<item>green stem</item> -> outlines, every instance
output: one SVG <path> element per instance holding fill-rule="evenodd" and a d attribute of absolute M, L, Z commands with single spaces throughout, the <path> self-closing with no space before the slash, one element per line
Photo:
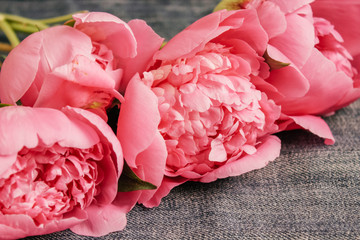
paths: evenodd
<path fill-rule="evenodd" d="M 10 23 L 9 23 L 13 30 L 26 33 L 34 33 L 40 31 L 38 30 L 40 29 L 35 26 L 22 23 L 12 22 Z"/>
<path fill-rule="evenodd" d="M 16 47 L 20 42 L 14 31 L 11 27 L 9 23 L 6 20 L 4 16 L 5 15 L 0 14 L 0 27 L 5 34 L 9 41 L 12 47 Z"/>
<path fill-rule="evenodd" d="M 11 45 L 6 43 L 1 43 L 0 41 L 0 52 L 10 52 L 13 48 Z"/>
<path fill-rule="evenodd" d="M 33 25 L 40 29 L 41 30 L 45 29 L 49 27 L 48 25 L 36 20 L 34 20 L 27 18 L 15 15 L 8 14 L 2 13 L 0 14 L 6 18 L 4 19 L 10 20 L 8 21 L 18 22 L 20 23 Z"/>
<path fill-rule="evenodd" d="M 72 17 L 72 16 L 77 13 L 83 13 L 88 11 L 80 11 L 78 12 L 77 12 L 65 15 L 52 18 L 43 19 L 39 19 L 35 20 L 43 23 L 46 24 L 52 24 L 61 22 L 65 22 L 73 18 Z"/>

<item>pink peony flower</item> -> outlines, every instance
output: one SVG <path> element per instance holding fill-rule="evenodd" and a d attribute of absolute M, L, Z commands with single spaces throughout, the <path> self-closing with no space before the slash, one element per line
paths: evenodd
<path fill-rule="evenodd" d="M 359 45 L 360 31 L 359 25 L 360 25 L 360 1 L 348 0 L 337 1 L 335 0 L 316 0 L 311 3 L 312 10 L 315 17 L 323 18 L 329 21 L 335 28 L 340 34 L 344 40 L 343 45 L 350 53 L 354 59 L 355 66 L 359 72 L 360 70 L 360 49 Z"/>
<path fill-rule="evenodd" d="M 157 35 L 142 20 L 134 20 L 127 24 L 114 16 L 106 13 L 95 13 L 74 14 L 75 24 L 74 28 L 63 26 L 53 27 L 31 35 L 22 42 L 9 55 L 2 66 L 0 78 L 0 98 L 2 103 L 13 104 L 19 100 L 26 106 L 41 107 L 48 107 L 60 109 L 67 105 L 91 110 L 106 118 L 105 108 L 109 105 L 114 97 L 122 98 L 117 91 L 120 87 L 124 87 L 135 72 L 144 70 L 153 53 L 161 47 L 162 39 Z"/>
<path fill-rule="evenodd" d="M 320 50 L 324 55 L 335 63 L 338 70 L 344 71 L 347 75 L 353 79 L 353 89 L 347 93 L 347 95 L 339 102 L 335 108 L 335 110 L 345 106 L 357 99 L 360 95 L 360 47 L 359 43 L 360 35 L 360 28 L 358 27 L 360 24 L 360 2 L 358 1 L 345 0 L 341 1 L 327 0 L 315 0 L 311 5 L 315 19 L 328 22 L 327 24 L 331 30 L 331 34 L 324 34 L 321 36 L 325 39 L 319 43 L 326 47 Z M 340 35 L 338 42 L 334 41 L 335 35 Z M 318 25 L 315 20 L 315 27 L 318 31 Z M 351 68 L 349 65 L 350 62 Z"/>
<path fill-rule="evenodd" d="M 1 163 L 0 178 L 0 228 L 1 238 L 10 239 L 19 238 L 31 235 L 45 234 L 69 228 L 76 233 L 85 235 L 98 236 L 123 229 L 126 223 L 124 206 L 113 205 L 117 192 L 117 182 L 123 166 L 122 150 L 118 140 L 108 125 L 96 115 L 84 110 L 67 107 L 61 111 L 53 109 L 10 106 L 0 109 L 0 159 Z"/>
<path fill-rule="evenodd" d="M 335 141 L 328 126 L 318 115 L 330 115 L 336 110 L 347 105 L 360 97 L 360 87 L 357 70 L 352 63 L 353 58 L 344 46 L 342 37 L 330 22 L 323 18 L 313 17 L 311 5 L 312 0 L 289 1 L 285 0 L 267 0 L 257 1 L 245 1 L 240 7 L 247 9 L 256 8 L 261 23 L 269 37 L 269 45 L 267 49 L 267 54 L 271 59 L 290 64 L 285 67 L 272 69 L 269 77 L 253 83 L 263 91 L 281 107 L 282 113 L 280 129 L 304 128 L 326 139 L 325 143 L 331 144 Z M 333 5 L 326 0 L 313 2 L 317 6 Z M 328 13 L 337 16 L 338 12 L 329 12 L 336 9 L 329 7 Z M 352 52 L 360 51 L 359 44 L 357 50 Z"/>
<path fill-rule="evenodd" d="M 125 160 L 140 177 L 159 186 L 158 190 L 144 191 L 138 201 L 148 207 L 158 206 L 162 197 L 168 194 L 170 189 L 188 180 L 204 182 L 210 182 L 220 178 L 239 175 L 246 172 L 263 167 L 279 155 L 280 141 L 277 137 L 270 135 L 279 129 L 275 123 L 280 114 L 280 108 L 251 82 L 255 79 L 266 77 L 269 70 L 262 57 L 266 49 L 268 38 L 261 26 L 254 10 L 232 12 L 222 11 L 211 14 L 199 20 L 180 33 L 167 43 L 164 48 L 157 52 L 154 57 L 155 62 L 141 77 L 137 76 L 129 83 L 125 93 L 125 100 L 121 107 L 118 125 L 118 136 L 123 145 Z"/>

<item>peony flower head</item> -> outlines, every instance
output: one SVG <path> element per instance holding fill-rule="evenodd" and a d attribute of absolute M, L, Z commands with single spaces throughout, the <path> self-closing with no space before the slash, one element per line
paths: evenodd
<path fill-rule="evenodd" d="M 81 234 L 95 236 L 103 235 L 116 230 L 121 230 L 126 225 L 125 212 L 120 207 L 112 204 L 117 194 L 117 182 L 123 167 L 122 151 L 119 143 L 112 131 L 103 120 L 88 111 L 72 108 L 66 108 L 61 111 L 53 109 L 9 106 L 0 109 L 1 131 L 0 146 L 0 159 L 2 167 L 0 171 L 0 230 L 2 238 L 11 239 L 34 235 L 45 234 L 70 228 L 76 233 Z"/>
<path fill-rule="evenodd" d="M 121 141 L 127 139 L 127 143 L 123 145 L 125 158 L 133 169 L 146 177 L 146 172 L 142 170 L 142 150 L 150 152 L 156 140 L 160 149 L 165 153 L 162 159 L 166 158 L 164 170 L 158 175 L 164 175 L 158 190 L 141 198 L 139 202 L 151 207 L 160 203 L 161 197 L 165 196 L 171 188 L 187 180 L 209 182 L 221 178 L 238 175 L 264 166 L 278 156 L 280 147 L 278 138 L 269 135 L 279 130 L 275 122 L 280 117 L 280 108 L 252 83 L 254 79 L 266 77 L 269 68 L 262 57 L 266 47 L 267 36 L 258 21 L 255 10 L 232 11 L 223 11 L 214 13 L 203 18 L 191 25 L 168 42 L 154 57 L 154 64 L 140 77 L 136 77 L 130 82 L 125 94 L 125 101 L 121 107 L 118 128 L 118 135 Z M 137 108 L 151 108 L 139 102 L 151 103 L 155 116 L 142 121 L 151 120 L 151 130 L 144 132 L 139 122 L 129 116 L 129 112 Z M 143 98 L 136 103 L 134 92 L 138 92 Z M 145 144 L 142 149 L 132 146 L 140 141 Z M 151 160 L 153 165 L 162 164 L 159 159 Z M 148 143 L 146 148 L 144 136 L 148 136 Z"/>
<path fill-rule="evenodd" d="M 245 46 L 237 51 L 233 48 L 218 43 L 208 42 L 202 49 L 196 52 L 195 56 L 181 58 L 170 61 L 162 61 L 160 66 L 149 72 L 145 72 L 143 80 L 157 96 L 161 120 L 158 128 L 165 141 L 168 153 L 167 164 L 167 174 L 171 176 L 181 176 L 192 179 L 197 179 L 227 163 L 237 160 L 243 156 L 254 154 L 260 138 L 278 130 L 274 122 L 279 116 L 281 110 L 251 83 L 251 74 L 258 75 L 261 58 L 253 51 Z"/>
<path fill-rule="evenodd" d="M 49 28 L 31 35 L 19 44 L 9 55 L 2 66 L 0 80 L 0 98 L 2 103 L 14 104 L 19 100 L 26 106 L 55 108 L 60 109 L 65 106 L 71 106 L 86 109 L 94 112 L 106 119 L 106 109 L 114 98 L 122 99 L 118 91 L 132 76 L 135 72 L 144 70 L 153 53 L 160 47 L 162 41 L 144 21 L 134 20 L 127 24 L 111 14 L 92 12 L 74 15 L 75 23 L 74 28 L 67 26 L 58 26 Z"/>

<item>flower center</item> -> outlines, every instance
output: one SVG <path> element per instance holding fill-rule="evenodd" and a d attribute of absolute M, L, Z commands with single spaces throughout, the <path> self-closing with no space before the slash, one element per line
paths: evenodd
<path fill-rule="evenodd" d="M 29 149 L 25 148 L 18 153 L 17 160 L 9 170 L 5 172 L 0 180 L 0 206 L 2 214 L 25 214 L 33 218 L 35 223 L 39 225 L 54 219 L 61 219 L 63 214 L 71 211 L 75 206 L 83 209 L 90 204 L 92 200 L 99 192 L 96 187 L 102 179 L 102 172 L 100 172 L 96 162 L 102 159 L 102 146 L 98 144 L 89 149 L 84 149 L 64 148 L 56 144 L 51 147 L 38 147 L 34 149 Z"/>

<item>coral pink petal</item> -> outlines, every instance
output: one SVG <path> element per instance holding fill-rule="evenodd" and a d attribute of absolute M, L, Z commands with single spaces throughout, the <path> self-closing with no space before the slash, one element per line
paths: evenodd
<path fill-rule="evenodd" d="M 156 207 L 160 204 L 162 198 L 168 195 L 171 190 L 171 189 L 184 183 L 188 180 L 187 179 L 179 177 L 174 178 L 170 177 L 164 177 L 162 182 L 160 186 L 156 191 L 152 198 L 145 202 L 143 202 L 143 204 L 144 206 L 149 208 Z"/>
<path fill-rule="evenodd" d="M 172 60 L 181 57 L 185 55 L 190 54 L 198 49 L 203 47 L 206 43 L 228 30 L 237 27 L 241 25 L 243 20 L 242 18 L 233 18 L 231 23 L 226 24 L 226 19 L 231 17 L 236 12 L 229 12 L 224 10 L 215 12 L 204 17 L 192 24 L 184 30 L 179 33 L 166 44 L 163 49 L 155 54 L 155 59 L 164 60 Z M 224 24 L 221 22 L 225 22 Z"/>
<path fill-rule="evenodd" d="M 119 231 L 124 229 L 126 224 L 126 214 L 121 207 L 112 204 L 106 205 L 97 205 L 93 204 L 85 209 L 88 215 L 88 219 L 85 221 L 70 228 L 70 230 L 77 234 L 95 237 L 99 237 L 108 234 L 112 232 Z"/>
<path fill-rule="evenodd" d="M 280 152 L 281 144 L 280 139 L 275 136 L 271 135 L 264 138 L 261 143 L 257 147 L 256 153 L 252 155 L 248 155 L 244 156 L 237 160 L 228 163 L 208 173 L 202 177 L 199 181 L 202 182 L 211 182 L 219 178 L 226 178 L 232 176 L 237 176 L 250 171 L 264 167 L 271 161 L 275 160 L 279 156 Z"/>
<path fill-rule="evenodd" d="M 315 0 L 290 0 L 292 1 L 286 0 L 268 0 L 274 3 L 279 6 L 281 10 L 285 13 L 288 13 L 293 12 L 298 9 L 314 1 Z"/>
<path fill-rule="evenodd" d="M 119 174 L 122 172 L 123 164 L 124 164 L 123 159 L 122 149 L 120 143 L 117 138 L 108 124 L 99 117 L 97 115 L 90 113 L 90 112 L 83 109 L 70 107 L 64 107 L 62 110 L 66 115 L 76 117 L 82 120 L 82 121 L 86 121 L 90 124 L 94 126 L 94 128 L 98 130 L 99 135 L 101 135 L 105 137 L 107 141 L 111 144 L 114 154 L 115 152 L 117 162 L 116 167 L 117 165 L 117 170 Z"/>
<path fill-rule="evenodd" d="M 54 75 L 81 85 L 91 87 L 96 87 L 105 89 L 107 88 L 112 90 L 115 86 L 115 80 L 111 77 L 107 73 L 98 63 L 84 56 L 76 56 L 72 61 L 64 65 L 58 67 L 52 71 L 53 76 Z"/>
<path fill-rule="evenodd" d="M 259 18 L 260 21 L 262 26 L 267 33 L 270 39 L 285 32 L 287 24 L 286 21 L 285 14 L 280 10 L 279 6 L 278 6 L 273 3 L 269 1 L 268 2 L 264 2 L 257 10 Z"/>
<path fill-rule="evenodd" d="M 353 102 L 360 98 L 360 86 L 356 88 L 354 88 L 346 93 L 346 94 L 340 102 L 338 102 L 335 107 L 329 110 L 330 111 L 334 111 L 342 108 L 347 106 Z"/>
<path fill-rule="evenodd" d="M 211 141 L 211 150 L 209 154 L 209 159 L 210 161 L 223 162 L 227 160 L 227 153 L 222 141 L 220 134 L 218 137 Z"/>
<path fill-rule="evenodd" d="M 105 170 L 107 174 L 107 178 L 104 179 L 102 183 L 102 191 L 101 195 L 97 199 L 98 203 L 106 204 L 107 203 L 111 203 L 116 195 L 117 191 L 117 183 L 122 171 L 124 162 L 123 158 L 122 149 L 118 139 L 108 124 L 104 121 L 97 115 L 83 109 L 68 107 L 66 107 L 61 110 L 69 117 L 78 119 L 91 125 L 97 130 L 98 134 L 107 140 L 103 142 L 109 142 L 115 155 L 113 158 L 115 162 L 103 162 L 102 166 Z"/>
<path fill-rule="evenodd" d="M 73 28 L 66 26 L 55 26 L 41 31 L 43 40 L 43 46 L 42 44 L 44 58 L 51 69 L 66 64 L 70 62 L 78 55 L 90 56 L 92 49 L 92 45 L 91 41 L 89 37 L 83 33 Z"/>
<path fill-rule="evenodd" d="M 42 45 L 43 41 L 41 33 L 31 35 L 21 42 L 22 43 L 12 50 L 9 54 L 1 67 L 0 82 L 0 99 L 2 103 L 14 104 L 22 97 L 33 82 L 35 78 L 39 62 L 41 57 L 40 52 Z"/>
<path fill-rule="evenodd" d="M 0 231 L 2 234 L 2 239 L 16 239 L 21 238 L 32 235 L 40 235 L 52 233 L 52 232 L 64 230 L 72 226 L 80 223 L 84 221 L 87 217 L 85 212 L 77 209 L 72 213 L 72 217 L 68 217 L 68 218 L 56 221 L 49 222 L 45 227 L 41 226 L 36 226 L 32 218 L 26 215 L 19 214 L 17 215 L 4 215 L 0 216 Z"/>
<path fill-rule="evenodd" d="M 88 100 L 92 92 L 90 88 L 82 86 L 73 82 L 67 81 L 61 78 L 54 75 L 48 75 L 44 82 L 38 97 L 33 107 L 43 107 L 60 109 L 65 106 L 85 107 L 89 103 Z"/>
<path fill-rule="evenodd" d="M 144 72 L 149 64 L 153 58 L 155 52 L 159 50 L 164 39 L 158 35 L 147 25 L 145 21 L 136 19 L 129 22 L 128 24 L 133 32 L 137 42 L 137 55 L 133 58 L 120 60 L 120 65 L 124 70 L 124 75 L 121 81 L 120 86 L 120 91 L 124 92 L 127 85 L 130 80 L 137 72 L 140 73 Z"/>
<path fill-rule="evenodd" d="M 266 81 L 276 87 L 280 94 L 286 97 L 302 97 L 306 94 L 310 87 L 309 83 L 299 70 L 292 66 L 288 66 L 277 70 L 273 70 L 270 76 Z"/>
<path fill-rule="evenodd" d="M 143 191 L 131 191 L 129 192 L 118 192 L 118 193 L 115 200 L 114 199 L 113 204 L 121 208 L 123 212 L 127 213 L 128 212 L 135 206 L 142 192 Z"/>
<path fill-rule="evenodd" d="M 16 162 L 17 158 L 17 154 L 6 155 L 2 155 L 2 152 L 0 155 L 0 166 L 1 164 L 0 173 L 0 177 L 6 171 Z"/>
<path fill-rule="evenodd" d="M 118 18 L 108 13 L 102 12 L 90 12 L 88 13 L 84 13 L 76 14 L 73 16 L 76 22 L 74 27 L 90 36 L 93 41 L 101 43 L 105 45 L 114 52 L 112 53 L 117 57 L 124 58 L 135 57 L 137 52 L 136 51 L 136 41 L 135 37 L 132 32 L 130 27 L 124 22 Z"/>
<path fill-rule="evenodd" d="M 343 44 L 346 48 L 353 56 L 359 54 L 360 54 L 360 46 L 359 42 L 360 36 L 360 1 L 356 0 L 315 0 L 311 5 L 315 17 L 321 17 L 326 19 L 332 23 L 335 27 L 335 30 L 340 33 L 344 40 Z"/>
<path fill-rule="evenodd" d="M 120 24 L 124 24 L 124 21 L 113 15 L 105 12 L 87 12 L 85 13 L 78 13 L 73 15 L 73 19 L 75 20 L 75 24 L 74 27 L 76 28 L 79 24 L 83 23 L 100 22 L 114 22 Z"/>
<path fill-rule="evenodd" d="M 165 168 L 167 156 L 167 151 L 166 147 L 165 142 L 160 133 L 157 133 L 152 144 L 144 151 L 140 153 L 137 157 L 136 161 L 138 169 L 134 169 L 134 172 L 142 179 L 146 181 L 151 183 L 156 186 L 159 187 L 161 183 L 165 173 Z M 138 200 L 139 203 L 143 203 L 147 201 L 152 197 L 156 190 L 144 190 Z"/>
<path fill-rule="evenodd" d="M 7 136 L 7 138 L 0 138 L 0 151 L 2 155 L 9 155 L 14 154 L 21 150 L 23 147 L 32 148 L 36 147 L 40 139 L 45 144 L 50 146 L 57 142 L 62 146 L 66 147 L 89 148 L 100 141 L 96 132 L 89 126 L 78 120 L 74 119 L 71 120 L 58 110 L 52 109 L 9 106 L 10 107 L 0 108 L 0 132 Z"/>
<path fill-rule="evenodd" d="M 303 116 L 287 116 L 291 119 L 298 125 L 302 128 L 308 130 L 314 134 L 320 137 L 325 139 L 325 144 L 330 145 L 334 144 L 335 140 L 327 123 L 320 117 L 315 116 L 311 115 L 305 115 Z"/>
<path fill-rule="evenodd" d="M 13 104 L 23 96 L 33 83 L 38 73 L 38 69 L 40 65 L 50 69 L 64 64 L 69 62 L 77 55 L 90 55 L 92 48 L 90 38 L 81 32 L 67 26 L 56 26 L 33 34 L 20 43 L 18 47 L 13 50 L 6 59 L 2 67 L 0 79 L 0 98 L 3 103 L 8 103 Z M 27 96 L 28 100 L 29 99 L 35 96 Z M 32 93 L 36 90 L 31 88 Z"/>
<path fill-rule="evenodd" d="M 309 91 L 310 87 L 310 83 L 309 82 L 294 64 L 289 64 L 291 65 L 278 69 L 272 70 L 270 76 L 266 81 L 276 87 L 279 92 L 284 96 L 289 97 L 301 97 L 305 95 Z M 286 63 L 290 62 L 279 50 L 270 45 L 269 45 L 267 50 L 270 57 L 278 61 Z"/>
<path fill-rule="evenodd" d="M 158 110 L 158 103 L 157 98 L 150 88 L 144 85 L 137 74 L 129 83 L 125 95 L 125 99 L 121 106 L 118 123 L 117 134 L 123 149 L 124 157 L 131 168 L 136 168 L 136 156 L 150 146 L 153 141 L 158 130 L 158 126 L 160 121 L 160 114 Z"/>
<path fill-rule="evenodd" d="M 294 13 L 286 16 L 287 23 L 287 27 L 286 31 L 282 34 L 270 40 L 269 44 L 275 47 L 291 60 L 297 67 L 301 68 L 305 63 L 310 56 L 315 43 L 315 33 L 314 28 L 311 22 L 304 18 Z"/>
<path fill-rule="evenodd" d="M 332 107 L 334 106 L 345 97 L 347 93 L 353 89 L 353 82 L 344 72 L 337 72 L 335 65 L 325 57 L 315 48 L 309 60 L 304 66 L 302 72 L 309 81 L 311 86 L 306 96 L 298 100 L 289 101 L 282 103 L 282 112 L 288 115 L 299 115 L 299 113 L 306 114 L 324 114 L 330 111 L 333 111 Z"/>
<path fill-rule="evenodd" d="M 73 62 L 56 68 L 51 74 L 47 75 L 34 105 L 36 107 L 49 107 L 60 108 L 67 105 L 73 105 L 79 103 L 89 104 L 87 100 L 94 90 L 89 89 L 91 88 L 95 88 L 112 92 L 116 82 L 96 63 L 83 56 L 77 56 Z M 84 106 L 74 105 L 78 107 L 82 107 Z"/>
<path fill-rule="evenodd" d="M 267 47 L 268 43 L 268 36 L 266 32 L 260 23 L 259 18 L 255 9 L 246 9 L 248 10 L 243 10 L 232 12 L 234 14 L 227 19 L 222 24 L 228 23 L 231 27 L 232 26 L 231 30 L 226 32 L 212 41 L 221 43 L 223 41 L 227 41 L 231 39 L 240 39 L 248 44 L 261 56 L 263 55 Z M 242 26 L 235 25 L 236 22 L 242 22 Z"/>
<path fill-rule="evenodd" d="M 208 96 L 201 92 L 197 87 L 194 91 L 188 94 L 183 94 L 181 99 L 184 105 L 189 108 L 199 112 L 203 112 L 207 111 L 210 107 L 212 103 Z"/>

